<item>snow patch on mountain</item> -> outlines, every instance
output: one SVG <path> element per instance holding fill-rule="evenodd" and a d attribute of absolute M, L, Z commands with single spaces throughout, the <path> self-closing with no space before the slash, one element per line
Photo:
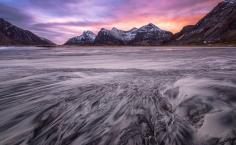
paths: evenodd
<path fill-rule="evenodd" d="M 112 28 L 111 33 L 114 37 L 120 40 L 126 41 L 130 41 L 130 40 L 134 39 L 137 33 L 137 28 L 134 28 L 128 31 L 123 31 L 116 28 Z"/>
<path fill-rule="evenodd" d="M 93 44 L 95 40 L 96 36 L 97 35 L 90 31 L 84 31 L 82 35 L 74 37 L 70 39 L 65 43 L 70 45 L 71 44 Z"/>
<path fill-rule="evenodd" d="M 223 1 L 231 4 L 235 4 L 236 2 L 236 0 L 225 0 Z"/>
<path fill-rule="evenodd" d="M 153 24 L 151 23 L 149 24 L 144 26 L 138 29 L 139 32 L 161 32 L 164 30 L 162 30 Z"/>
<path fill-rule="evenodd" d="M 119 40 L 121 40 L 125 42 L 128 42 L 134 39 L 135 39 L 136 35 L 139 33 L 147 33 L 148 36 L 150 32 L 151 33 L 160 33 L 160 36 L 165 36 L 166 32 L 167 31 L 162 30 L 153 24 L 151 23 L 149 24 L 144 26 L 138 29 L 136 28 L 132 28 L 131 30 L 127 31 L 120 30 L 116 28 L 115 27 L 110 30 L 109 30 L 102 28 L 101 31 L 103 34 L 104 35 L 108 36 L 110 35 Z"/>

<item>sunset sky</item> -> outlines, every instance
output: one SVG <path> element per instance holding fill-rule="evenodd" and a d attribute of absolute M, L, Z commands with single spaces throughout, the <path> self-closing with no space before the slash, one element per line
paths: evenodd
<path fill-rule="evenodd" d="M 116 27 L 124 30 L 128 30 L 134 27 L 139 27 L 149 23 L 153 23 L 163 29 L 168 30 L 174 33 L 179 31 L 184 26 L 190 24 L 194 24 L 222 0 L 0 0 L 0 17 L 5 19 L 20 27 L 30 30 L 38 35 L 49 39 L 59 44 L 64 43 L 68 38 L 79 35 L 85 30 L 90 30 L 96 33 L 102 28 L 111 29 L 109 28 Z"/>

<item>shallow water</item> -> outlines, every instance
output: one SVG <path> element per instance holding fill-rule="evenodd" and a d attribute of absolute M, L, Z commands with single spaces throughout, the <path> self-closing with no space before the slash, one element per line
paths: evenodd
<path fill-rule="evenodd" d="M 101 47 L 87 48 L 73 48 L 3 47 L 0 52 L 0 145 L 7 145 L 236 145 L 236 48 L 173 48 L 143 47 L 105 48 Z"/>

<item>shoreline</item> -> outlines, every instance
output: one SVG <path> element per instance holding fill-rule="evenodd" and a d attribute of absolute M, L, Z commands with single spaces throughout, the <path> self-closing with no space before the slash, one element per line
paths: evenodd
<path fill-rule="evenodd" d="M 224 47 L 231 48 L 236 48 L 236 44 L 231 44 L 233 45 L 169 45 L 153 46 L 136 46 L 120 45 L 83 45 L 85 46 L 79 45 L 62 45 L 48 46 L 28 45 L 0 45 L 0 47 L 34 47 L 51 48 L 62 48 L 66 47 L 71 48 L 97 48 L 101 47 L 106 48 L 132 48 L 130 47 L 137 48 L 143 48 L 141 47 L 150 48 L 181 48 L 179 47 L 185 48 L 189 47 L 194 48 L 202 47 L 207 48 L 220 48 Z"/>

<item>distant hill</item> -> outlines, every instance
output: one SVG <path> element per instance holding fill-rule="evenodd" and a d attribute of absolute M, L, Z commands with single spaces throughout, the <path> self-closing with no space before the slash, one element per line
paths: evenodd
<path fill-rule="evenodd" d="M 203 18 L 195 25 L 186 26 L 178 33 L 174 35 L 173 40 L 170 44 L 179 45 L 201 44 L 236 44 L 236 0 L 225 0 L 217 5 L 212 11 Z"/>
<path fill-rule="evenodd" d="M 0 19 L 0 45 L 55 45 L 54 43 L 49 40 L 40 37 L 29 31 L 25 30 L 22 29 L 18 27 L 13 25 L 5 20 L 1 18 Z"/>

